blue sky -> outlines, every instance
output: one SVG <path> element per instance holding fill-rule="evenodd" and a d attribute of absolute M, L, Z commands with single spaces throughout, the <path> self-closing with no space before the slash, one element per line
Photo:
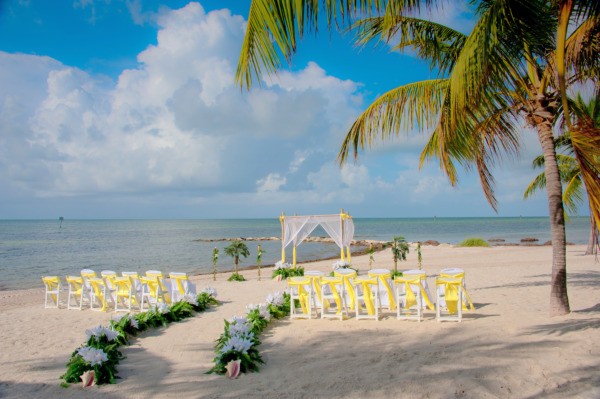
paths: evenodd
<path fill-rule="evenodd" d="M 273 78 L 245 93 L 235 86 L 233 80 L 250 2 L 241 0 L 181 1 L 101 0 L 51 1 L 41 0 L 10 0 L 0 3 L 0 185 L 0 218 L 183 218 L 274 217 L 279 214 L 334 213 L 343 207 L 356 217 L 495 216 L 486 201 L 475 173 L 462 172 L 458 186 L 452 188 L 434 161 L 418 170 L 418 157 L 426 137 L 424 132 L 407 132 L 392 142 L 382 143 L 361 154 L 358 160 L 341 168 L 334 162 L 339 145 L 351 123 L 377 96 L 396 86 L 437 76 L 423 63 L 408 54 L 391 53 L 387 47 L 356 49 L 350 36 L 320 30 L 319 35 L 306 37 L 291 65 Z M 545 193 L 523 202 L 522 191 L 535 174 L 529 162 L 540 151 L 534 133 L 524 130 L 522 156 L 498 164 L 495 170 L 500 216 L 548 215 Z M 442 9 L 432 11 L 431 17 L 467 33 L 474 24 L 470 11 L 451 1 Z"/>

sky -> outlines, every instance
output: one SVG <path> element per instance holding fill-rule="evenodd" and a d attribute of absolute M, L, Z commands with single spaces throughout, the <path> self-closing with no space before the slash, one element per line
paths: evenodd
<path fill-rule="evenodd" d="M 434 160 L 419 168 L 419 156 L 428 132 L 402 132 L 397 139 L 375 145 L 341 168 L 335 161 L 341 142 L 355 118 L 378 96 L 397 86 L 438 76 L 409 52 L 400 55 L 384 45 L 356 48 L 350 35 L 322 30 L 303 39 L 291 63 L 247 92 L 235 85 L 234 78 L 250 2 L 245 0 L 178 1 L 126 0 L 2 0 L 0 6 L 0 219 L 189 218 L 270 218 L 281 214 L 335 214 L 343 208 L 355 217 L 547 216 L 545 192 L 523 201 L 523 190 L 538 172 L 531 168 L 531 160 L 541 151 L 534 132 L 523 128 L 521 156 L 501 161 L 493 170 L 497 183 L 498 213 L 488 205 L 474 171 L 461 171 L 458 185 L 452 187 Z M 430 17 L 468 34 L 474 23 L 472 12 L 457 2 L 448 2 L 443 9 L 432 10 Z"/>

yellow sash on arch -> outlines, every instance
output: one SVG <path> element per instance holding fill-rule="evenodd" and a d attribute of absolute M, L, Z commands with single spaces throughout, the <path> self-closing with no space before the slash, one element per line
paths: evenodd
<path fill-rule="evenodd" d="M 371 277 L 375 277 L 379 278 L 385 288 L 388 295 L 388 299 L 390 306 L 390 310 L 396 310 L 396 304 L 393 292 L 391 287 L 387 279 L 391 279 L 391 272 L 383 273 L 376 273 L 369 271 L 368 276 Z"/>
<path fill-rule="evenodd" d="M 462 288 L 462 291 L 467 301 L 462 304 L 463 309 L 474 311 L 475 308 L 464 286 L 463 281 L 464 273 L 457 274 L 462 276 L 457 278 L 447 277 L 438 277 L 436 280 L 436 290 L 440 286 L 444 286 L 444 298 L 446 302 L 446 306 L 450 314 L 454 314 L 457 313 L 460 288 Z"/>
<path fill-rule="evenodd" d="M 416 297 L 412 290 L 411 285 L 416 285 L 419 287 L 423 299 L 430 310 L 435 310 L 435 309 L 429 298 L 427 293 L 424 288 L 422 284 L 422 279 L 421 275 L 403 275 L 405 276 L 395 278 L 395 282 L 398 284 L 404 285 L 406 298 L 405 308 L 408 309 L 413 306 L 417 304 Z M 420 306 L 422 304 L 418 304 Z"/>

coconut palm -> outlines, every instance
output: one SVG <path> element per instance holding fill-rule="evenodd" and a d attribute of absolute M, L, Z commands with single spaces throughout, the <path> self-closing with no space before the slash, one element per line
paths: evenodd
<path fill-rule="evenodd" d="M 559 169 L 561 181 L 565 186 L 563 194 L 563 201 L 565 208 L 565 218 L 567 219 L 569 213 L 575 214 L 578 208 L 583 202 L 584 197 L 586 194 L 580 166 L 577 157 L 575 156 L 572 141 L 568 131 L 564 135 L 560 136 L 555 139 L 555 148 L 563 153 L 556 152 L 557 162 Z M 575 118 L 578 122 L 583 119 L 590 119 L 596 127 L 600 127 L 600 93 L 592 97 L 587 103 L 583 98 L 579 92 L 576 98 L 569 101 L 570 105 L 569 107 L 575 115 Z M 590 234 L 586 251 L 586 255 L 597 253 L 598 243 L 598 230 L 593 215 L 590 215 Z M 539 190 L 545 189 L 546 181 L 544 171 L 533 179 L 524 192 L 524 199 L 526 199 Z M 540 168 L 544 166 L 544 160 L 543 156 L 537 156 L 532 163 L 533 168 Z M 593 204 L 593 199 L 588 196 L 588 202 Z"/>
<path fill-rule="evenodd" d="M 234 240 L 230 245 L 224 248 L 225 254 L 229 256 L 234 258 L 235 270 L 236 275 L 238 274 L 238 270 L 239 258 L 242 257 L 247 258 L 250 254 L 249 249 L 245 243 L 239 240 Z"/>
<path fill-rule="evenodd" d="M 405 240 L 403 236 L 395 236 L 392 241 L 388 243 L 391 247 L 391 251 L 393 256 L 394 266 L 394 276 L 398 275 L 397 264 L 399 260 L 405 261 L 409 252 L 409 245 Z"/>
<path fill-rule="evenodd" d="M 319 14 L 324 13 L 329 26 L 345 26 L 358 11 L 364 18 L 353 25 L 360 44 L 375 40 L 391 44 L 399 51 L 409 47 L 415 49 L 417 56 L 431 62 L 431 67 L 438 70 L 440 78 L 404 85 L 384 94 L 365 110 L 352 126 L 341 147 L 338 159 L 343 164 L 352 150 L 354 155 L 377 140 L 388 139 L 415 125 L 430 132 L 429 140 L 422 154 L 422 161 L 435 157 L 453 185 L 457 183 L 457 165 L 477 169 L 486 197 L 495 210 L 494 182 L 490 167 L 506 153 L 517 153 L 519 145 L 520 120 L 524 119 L 536 132 L 543 150 L 553 247 L 551 294 L 551 314 L 564 314 L 570 311 L 566 287 L 566 254 L 562 190 L 554 146 L 552 129 L 568 84 L 585 79 L 597 79 L 600 75 L 600 61 L 597 55 L 600 48 L 600 3 L 595 0 L 481 0 L 477 12 L 478 21 L 470 34 L 466 35 L 433 22 L 409 16 L 420 8 L 419 0 L 376 1 L 317 1 L 253 0 L 236 77 L 239 84 L 247 86 L 264 72 L 274 73 L 281 64 L 280 58 L 290 60 L 306 28 L 317 29 Z M 600 134 L 587 126 L 571 129 L 576 155 L 585 158 L 586 170 L 582 169 L 582 177 L 588 190 L 600 192 L 599 176 L 593 174 L 594 155 L 599 149 Z M 598 221 L 600 217 L 600 193 L 592 204 L 592 212 Z M 423 3 L 430 5 L 437 2 L 431 0 Z M 568 105 L 562 104 L 568 115 Z"/>

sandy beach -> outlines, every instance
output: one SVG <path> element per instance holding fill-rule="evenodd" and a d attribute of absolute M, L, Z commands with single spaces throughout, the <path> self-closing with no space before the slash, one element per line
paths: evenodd
<path fill-rule="evenodd" d="M 219 275 L 215 283 L 210 275 L 194 277 L 199 290 L 207 286 L 216 287 L 221 305 L 182 322 L 143 333 L 122 349 L 125 356 L 118 368 L 120 379 L 116 384 L 83 389 L 78 385 L 62 388 L 59 379 L 71 354 L 85 339 L 85 329 L 106 323 L 115 313 L 43 308 L 43 285 L 36 289 L 0 292 L 0 398 L 72 397 L 107 398 L 314 398 L 600 398 L 600 266 L 592 256 L 583 256 L 585 246 L 568 246 L 568 287 L 572 313 L 561 317 L 549 318 L 551 246 L 463 248 L 423 246 L 423 267 L 432 286 L 434 277 L 444 267 L 460 267 L 465 269 L 469 292 L 476 306 L 475 312 L 467 313 L 462 323 L 437 323 L 432 312 L 427 310 L 424 322 L 396 320 L 395 313 L 386 311 L 381 320 L 282 320 L 273 322 L 263 335 L 260 350 L 266 363 L 258 373 L 246 374 L 235 380 L 205 373 L 212 365 L 214 341 L 223 330 L 223 319 L 244 314 L 246 305 L 264 302 L 266 295 L 286 287 L 285 282 L 269 279 L 271 269 L 263 269 L 263 281 L 257 281 L 256 270 L 243 271 L 248 281 L 242 283 L 226 282 L 227 274 Z M 375 268 L 394 268 L 388 250 L 375 254 Z M 307 270 L 331 270 L 331 260 L 305 264 Z M 416 254 L 412 249 L 407 261 L 399 264 L 400 270 L 417 268 Z M 369 269 L 367 256 L 353 257 L 353 265 L 364 273 Z"/>

